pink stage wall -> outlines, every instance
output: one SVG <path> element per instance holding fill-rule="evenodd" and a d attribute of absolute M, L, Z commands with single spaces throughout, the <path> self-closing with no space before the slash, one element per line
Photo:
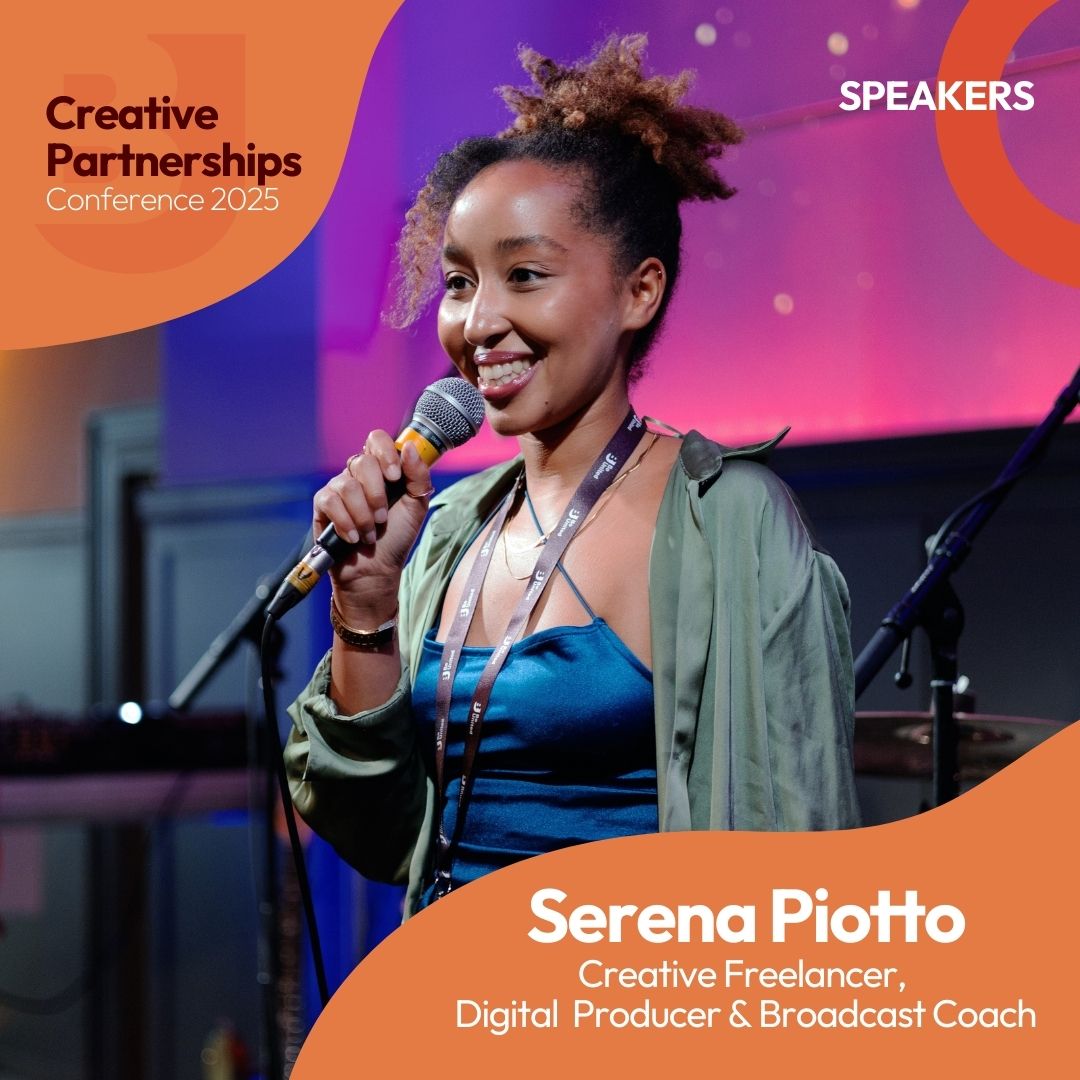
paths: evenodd
<path fill-rule="evenodd" d="M 839 0 L 810 4 L 781 0 L 708 4 L 557 0 L 516 8 L 494 0 L 463 0 L 449 9 L 433 0 L 406 0 L 382 44 L 362 99 L 349 158 L 319 231 L 319 415 L 322 462 L 335 469 L 369 426 L 393 423 L 402 400 L 445 371 L 430 316 L 407 335 L 380 328 L 377 315 L 386 293 L 392 242 L 405 206 L 436 154 L 464 136 L 504 127 L 507 114 L 491 87 L 523 80 L 513 54 L 520 41 L 570 60 L 610 31 L 648 31 L 650 65 L 657 70 L 698 69 L 692 100 L 723 108 L 745 124 L 750 138 L 722 167 L 741 193 L 728 203 L 687 207 L 684 272 L 666 330 L 634 399 L 639 409 L 683 428 L 696 427 L 726 442 L 757 440 L 790 423 L 793 441 L 838 440 L 1025 424 L 1039 419 L 1075 368 L 1080 350 L 1080 294 L 1015 264 L 980 234 L 949 186 L 937 151 L 933 112 L 841 113 L 836 106 L 844 79 L 933 79 L 961 0 Z M 1017 45 L 1009 71 L 1034 82 L 1035 109 L 999 119 L 1010 159 L 1032 191 L 1060 213 L 1080 221 L 1080 132 L 1074 119 L 1080 81 L 1080 0 L 1062 0 L 1031 27 Z M 456 471 L 483 465 L 514 452 L 484 435 L 447 462 Z"/>

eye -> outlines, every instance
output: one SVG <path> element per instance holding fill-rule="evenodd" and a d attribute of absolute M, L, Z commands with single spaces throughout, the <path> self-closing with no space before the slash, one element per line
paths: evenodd
<path fill-rule="evenodd" d="M 545 279 L 548 275 L 541 271 L 533 268 L 525 267 L 514 267 L 509 274 L 509 279 L 512 284 L 519 285 L 530 285 L 535 284 Z"/>
<path fill-rule="evenodd" d="M 471 280 L 463 274 L 458 272 L 452 272 L 445 276 L 444 283 L 446 292 L 451 293 L 459 293 L 464 291 L 471 287 Z"/>

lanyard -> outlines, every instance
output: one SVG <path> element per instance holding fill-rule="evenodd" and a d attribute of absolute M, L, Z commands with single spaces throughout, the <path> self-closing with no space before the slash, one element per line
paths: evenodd
<path fill-rule="evenodd" d="M 461 836 L 474 776 L 474 764 L 480 743 L 481 729 L 495 681 L 504 664 L 512 644 L 519 638 L 543 592 L 551 574 L 578 529 L 602 493 L 609 487 L 645 434 L 645 427 L 632 409 L 587 473 L 567 505 L 562 519 L 544 544 L 526 589 L 515 608 L 502 639 L 494 649 L 481 674 L 470 706 L 456 819 L 452 837 L 446 837 L 442 807 L 446 798 L 445 761 L 452 689 L 460 658 L 495 547 L 523 480 L 524 472 L 502 505 L 469 573 L 462 597 L 443 648 L 436 697 L 436 785 L 439 796 L 439 827 L 435 880 L 435 896 L 443 896 L 452 889 L 450 874 L 454 851 Z"/>

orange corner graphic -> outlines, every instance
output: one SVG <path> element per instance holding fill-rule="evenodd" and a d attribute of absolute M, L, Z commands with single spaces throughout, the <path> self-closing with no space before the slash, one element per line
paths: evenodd
<path fill-rule="evenodd" d="M 942 110 L 935 115 L 940 154 L 951 184 L 966 212 L 989 240 L 1020 264 L 1047 278 L 1072 286 L 1080 286 L 1080 223 L 1060 215 L 1038 200 L 1020 179 L 1009 160 L 1003 144 L 996 112 Z M 1012 49 L 1026 27 L 1058 0 L 1014 0 L 1006 5 L 993 0 L 969 0 L 947 41 L 937 78 L 947 83 L 966 80 L 991 81 L 999 79 Z"/>
<path fill-rule="evenodd" d="M 109 19 L 33 7 L 19 17 L 18 41 L 0 75 L 5 102 L 5 197 L 0 203 L 0 222 L 5 240 L 5 301 L 0 319 L 0 349 L 53 345 L 129 331 L 197 310 L 247 286 L 281 262 L 308 235 L 329 199 L 345 154 L 361 88 L 377 43 L 401 0 L 375 0 L 360 7 L 339 6 L 329 21 L 323 8 L 295 9 L 284 19 L 251 2 L 222 7 L 203 0 L 168 9 L 125 2 L 111 6 Z"/>

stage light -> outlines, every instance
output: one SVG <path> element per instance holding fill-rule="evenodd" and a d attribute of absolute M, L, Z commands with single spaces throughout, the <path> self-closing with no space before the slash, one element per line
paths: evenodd
<path fill-rule="evenodd" d="M 827 47 L 830 53 L 836 56 L 843 56 L 849 51 L 849 40 L 846 35 L 840 32 L 835 32 L 830 34 L 827 40 Z"/>
<path fill-rule="evenodd" d="M 733 42 L 737 48 L 744 49 L 748 49 L 751 45 L 751 36 L 745 31 L 737 31 L 733 36 Z"/>
<path fill-rule="evenodd" d="M 139 723 L 143 718 L 143 711 L 139 704 L 133 701 L 127 701 L 120 705 L 118 712 L 119 719 L 125 723 L 133 725 Z"/>
<path fill-rule="evenodd" d="M 874 285 L 874 278 L 871 273 L 864 271 L 857 274 L 856 279 L 856 283 L 861 289 L 868 290 L 872 289 Z"/>
<path fill-rule="evenodd" d="M 790 315 L 794 309 L 794 300 L 789 294 L 783 293 L 778 293 L 773 300 L 773 306 L 777 313 L 784 316 Z"/>
<path fill-rule="evenodd" d="M 730 25 L 734 19 L 734 14 L 729 8 L 721 7 L 716 10 L 715 15 L 716 22 L 722 25 Z"/>
<path fill-rule="evenodd" d="M 921 0 L 894 0 L 895 5 L 899 8 L 906 10 L 914 10 L 920 6 Z"/>

